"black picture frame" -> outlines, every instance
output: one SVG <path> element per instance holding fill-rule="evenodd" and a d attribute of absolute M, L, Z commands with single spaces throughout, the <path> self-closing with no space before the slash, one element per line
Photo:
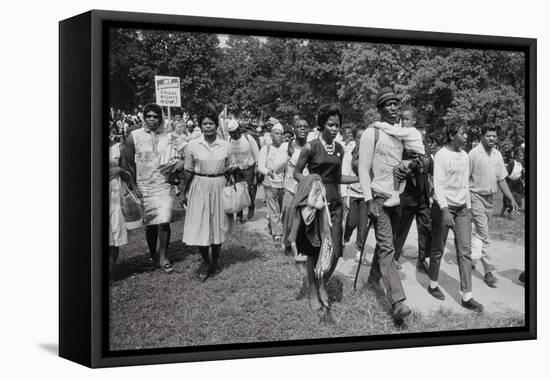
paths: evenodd
<path fill-rule="evenodd" d="M 536 79 L 537 39 L 379 29 L 199 17 L 92 10 L 59 23 L 59 78 L 60 152 L 59 307 L 59 356 L 90 367 L 102 367 L 243 358 L 443 345 L 535 339 L 537 334 L 536 301 Z M 526 163 L 526 244 L 525 265 L 527 276 L 525 300 L 525 327 L 427 333 L 265 343 L 241 344 L 112 352 L 108 351 L 108 281 L 104 249 L 107 244 L 105 222 L 107 212 L 105 169 L 107 165 L 105 153 L 105 133 L 107 77 L 106 29 L 112 26 L 141 27 L 230 34 L 242 34 L 443 46 L 523 51 L 526 57 Z"/>

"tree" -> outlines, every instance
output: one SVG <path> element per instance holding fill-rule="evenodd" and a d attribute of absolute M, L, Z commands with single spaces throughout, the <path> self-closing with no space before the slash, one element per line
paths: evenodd
<path fill-rule="evenodd" d="M 111 31 L 110 58 L 110 72 L 111 104 L 122 107 L 155 101 L 154 75 L 176 76 L 180 77 L 182 99 L 182 105 L 191 112 L 196 112 L 207 104 L 214 103 L 216 99 L 214 88 L 215 84 L 213 79 L 219 52 L 218 47 L 219 41 L 216 35 L 204 33 L 185 33 L 150 30 L 116 29 Z"/>

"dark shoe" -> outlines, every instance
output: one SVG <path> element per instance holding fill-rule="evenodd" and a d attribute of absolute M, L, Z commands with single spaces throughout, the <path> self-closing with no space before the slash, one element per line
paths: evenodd
<path fill-rule="evenodd" d="M 210 278 L 210 270 L 212 269 L 206 266 L 201 266 L 197 272 L 197 276 L 199 280 L 199 281 L 204 282 Z"/>
<path fill-rule="evenodd" d="M 410 315 L 411 314 L 411 310 L 405 303 L 404 305 L 404 301 L 396 302 L 393 306 L 392 315 L 395 320 L 401 320 Z"/>
<path fill-rule="evenodd" d="M 439 300 L 443 300 L 445 299 L 445 295 L 444 294 L 440 289 L 439 287 L 433 288 L 432 289 L 429 285 L 428 288 L 428 292 L 435 298 Z"/>
<path fill-rule="evenodd" d="M 217 265 L 216 266 L 212 266 L 208 271 L 208 275 L 210 277 L 208 278 L 213 277 L 218 274 L 221 270 Z"/>
<path fill-rule="evenodd" d="M 484 281 L 488 286 L 492 288 L 496 288 L 497 287 L 496 284 L 498 281 L 496 277 L 490 272 L 487 272 L 484 277 Z"/>
<path fill-rule="evenodd" d="M 252 219 L 253 218 L 255 213 L 255 209 L 253 208 L 249 208 L 249 210 L 247 216 L 248 220 Z"/>
<path fill-rule="evenodd" d="M 429 266 L 427 262 L 425 261 L 418 261 L 416 265 L 416 269 L 418 272 L 422 272 L 426 274 L 428 274 Z"/>
<path fill-rule="evenodd" d="M 462 300 L 461 303 L 462 306 L 467 309 L 480 313 L 483 311 L 483 305 L 478 302 L 472 298 L 470 300 L 466 301 Z"/>
<path fill-rule="evenodd" d="M 519 276 L 518 279 L 521 283 L 525 283 L 525 271 L 522 271 Z"/>

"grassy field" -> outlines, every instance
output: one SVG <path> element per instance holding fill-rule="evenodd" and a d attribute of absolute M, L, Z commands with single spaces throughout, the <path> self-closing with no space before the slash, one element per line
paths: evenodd
<path fill-rule="evenodd" d="M 236 224 L 239 238 L 231 238 L 222 246 L 221 273 L 203 284 L 195 277 L 201 256 L 193 249 L 182 244 L 183 213 L 176 210 L 168 258 L 174 263 L 175 271 L 169 275 L 155 269 L 149 260 L 143 230 L 132 231 L 129 235 L 129 245 L 122 248 L 110 295 L 110 347 L 114 350 L 272 341 L 434 331 L 520 326 L 524 324 L 523 314 L 509 312 L 486 314 L 480 316 L 459 314 L 441 310 L 426 316 L 414 312 L 404 324 L 395 324 L 389 315 L 389 305 L 385 297 L 380 297 L 361 287 L 354 294 L 351 280 L 336 276 L 330 281 L 330 295 L 333 303 L 332 318 L 315 313 L 310 309 L 305 294 L 303 267 L 294 263 L 293 259 L 275 251 L 267 234 L 249 231 Z M 492 228 L 499 231 L 498 237 L 517 242 L 522 241 L 523 215 L 507 219 L 493 218 Z"/>
<path fill-rule="evenodd" d="M 502 193 L 498 192 L 492 218 L 490 220 L 489 229 L 492 238 L 508 241 L 521 244 L 525 244 L 525 214 L 522 209 L 519 214 L 513 215 L 506 215 L 502 218 L 500 215 L 502 207 Z"/>

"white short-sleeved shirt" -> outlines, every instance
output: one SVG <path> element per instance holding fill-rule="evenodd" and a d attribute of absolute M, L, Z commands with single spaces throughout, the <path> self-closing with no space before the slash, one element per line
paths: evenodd
<path fill-rule="evenodd" d="M 251 144 L 256 143 L 251 136 L 244 134 L 237 140 L 231 138 L 229 139 L 231 153 L 230 162 L 231 165 L 240 167 L 242 169 L 248 168 L 256 164 L 256 160 L 253 153 Z"/>
<path fill-rule="evenodd" d="M 223 174 L 227 169 L 229 161 L 229 156 L 230 150 L 229 143 L 221 138 L 217 138 L 214 142 L 210 144 L 204 140 L 204 136 L 202 136 L 197 139 L 191 141 L 187 146 L 185 161 L 185 169 L 195 173 L 212 175 Z"/>
<path fill-rule="evenodd" d="M 489 154 L 487 152 L 481 143 L 469 152 L 470 174 L 470 179 L 469 183 L 471 192 L 483 195 L 488 195 L 496 193 L 498 189 L 498 181 L 505 179 L 508 175 L 501 153 L 493 147 Z"/>

